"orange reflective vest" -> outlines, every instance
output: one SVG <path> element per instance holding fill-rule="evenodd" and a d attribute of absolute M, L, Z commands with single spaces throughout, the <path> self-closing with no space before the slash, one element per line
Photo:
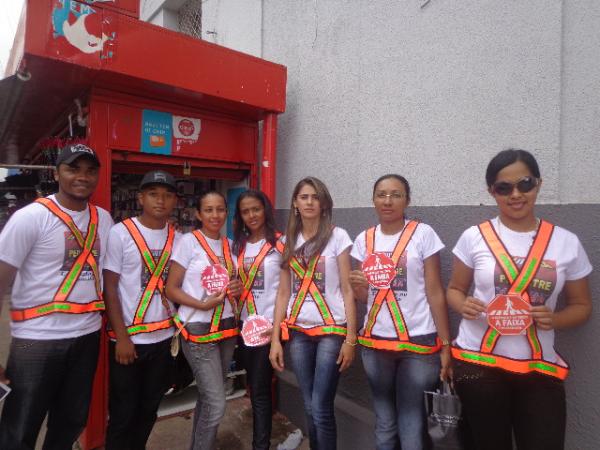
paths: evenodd
<path fill-rule="evenodd" d="M 186 330 L 182 322 L 177 315 L 173 318 L 177 327 L 181 329 L 181 335 L 187 340 L 197 343 L 206 343 L 213 342 L 237 335 L 239 332 L 237 327 L 225 330 L 220 330 L 221 319 L 223 312 L 224 305 L 222 303 L 214 308 L 211 320 L 211 325 L 208 333 L 201 335 L 193 335 Z M 192 231 L 192 233 L 209 258 L 212 264 L 220 264 L 220 260 L 209 245 L 204 236 L 199 230 Z M 223 259 L 230 277 L 234 276 L 234 267 L 232 255 L 227 237 L 221 237 Z M 233 299 L 228 292 L 226 295 L 231 305 L 235 318 L 236 312 L 236 304 L 235 299 Z"/>
<path fill-rule="evenodd" d="M 551 223 L 541 220 L 536 236 L 520 271 L 512 257 L 506 249 L 489 220 L 479 225 L 480 232 L 490 250 L 504 274 L 511 284 L 508 294 L 518 294 L 529 304 L 530 299 L 527 289 L 538 270 L 549 245 L 554 228 Z M 489 326 L 482 339 L 479 352 L 454 347 L 451 352 L 455 358 L 471 363 L 500 368 L 512 372 L 524 374 L 534 372 L 565 379 L 569 368 L 543 360 L 543 354 L 536 327 L 533 323 L 527 330 L 526 333 L 532 356 L 530 360 L 517 360 L 493 354 L 494 349 L 501 336 L 495 329 Z"/>
<path fill-rule="evenodd" d="M 133 322 L 127 328 L 128 335 L 134 335 L 142 333 L 147 333 L 170 328 L 173 324 L 171 311 L 164 296 L 164 283 L 163 276 L 169 260 L 171 256 L 175 233 L 175 228 L 171 225 L 168 226 L 168 231 L 167 238 L 158 260 L 155 260 L 142 234 L 132 219 L 128 218 L 122 222 L 136 245 L 144 263 L 151 275 L 143 291 L 134 315 Z M 163 304 L 167 311 L 168 318 L 160 321 L 152 322 L 144 322 L 149 305 L 156 291 L 160 294 Z M 108 333 L 111 338 L 115 338 L 116 336 L 113 330 L 108 330 Z"/>
<path fill-rule="evenodd" d="M 238 303 L 238 311 L 240 314 L 245 305 L 246 306 L 248 315 L 258 314 L 253 293 L 252 292 L 252 288 L 254 284 L 255 278 L 264 259 L 273 247 L 269 242 L 265 242 L 258 253 L 254 258 L 250 267 L 246 274 L 244 266 L 245 246 L 238 256 L 238 272 L 243 285 L 243 290 Z M 284 244 L 279 239 L 281 235 L 279 232 L 276 236 L 275 248 L 279 253 L 283 253 Z"/>
<path fill-rule="evenodd" d="M 90 218 L 85 239 L 68 213 L 64 212 L 55 202 L 48 198 L 40 198 L 35 201 L 44 206 L 68 227 L 81 249 L 81 253 L 77 257 L 69 271 L 61 283 L 51 302 L 29 308 L 11 310 L 11 320 L 16 321 L 23 321 L 48 315 L 53 313 L 80 314 L 101 311 L 105 310 L 101 292 L 99 271 L 96 260 L 93 254 L 93 247 L 97 237 L 98 219 L 98 211 L 94 205 L 88 204 Z M 97 298 L 86 303 L 69 302 L 68 299 L 86 264 L 90 266 L 94 280 Z"/>
<path fill-rule="evenodd" d="M 306 267 L 295 257 L 290 258 L 290 267 L 301 281 L 301 283 L 291 309 L 290 316 L 281 323 L 281 337 L 284 341 L 289 339 L 289 329 L 299 331 L 311 336 L 318 336 L 331 334 L 346 335 L 347 331 L 346 327 L 336 324 L 325 298 L 320 291 L 314 281 L 315 270 L 321 256 L 319 253 L 310 259 Z M 296 325 L 296 322 L 302 308 L 304 301 L 309 293 L 315 302 L 324 324 L 324 325 L 307 328 Z"/>
<path fill-rule="evenodd" d="M 367 322 L 362 334 L 357 341 L 363 346 L 380 350 L 397 351 L 408 351 L 421 354 L 428 354 L 438 352 L 441 347 L 441 342 L 438 338 L 435 346 L 428 346 L 411 342 L 407 326 L 396 296 L 391 288 L 377 289 L 373 303 L 367 315 Z M 384 300 L 391 315 L 398 339 L 390 339 L 373 337 L 372 332 Z M 402 255 L 405 251 L 418 226 L 418 221 L 409 221 L 402 232 L 392 253 L 391 258 L 396 268 Z M 375 227 L 367 230 L 365 234 L 366 244 L 366 254 L 369 255 L 375 252 Z"/>

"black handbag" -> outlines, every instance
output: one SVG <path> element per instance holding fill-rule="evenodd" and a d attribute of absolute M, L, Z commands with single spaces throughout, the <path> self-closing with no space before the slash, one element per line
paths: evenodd
<path fill-rule="evenodd" d="M 442 382 L 441 392 L 439 388 L 436 392 L 425 392 L 425 404 L 427 416 L 427 423 L 428 433 L 431 439 L 433 450 L 464 450 L 462 435 L 462 422 L 461 415 L 462 409 L 459 397 L 455 394 L 450 386 L 448 382 Z"/>

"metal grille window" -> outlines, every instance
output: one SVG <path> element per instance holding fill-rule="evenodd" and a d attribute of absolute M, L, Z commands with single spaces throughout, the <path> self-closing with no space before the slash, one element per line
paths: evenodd
<path fill-rule="evenodd" d="M 201 39 L 201 8 L 202 0 L 187 0 L 179 10 L 178 16 L 179 30 L 182 33 Z"/>

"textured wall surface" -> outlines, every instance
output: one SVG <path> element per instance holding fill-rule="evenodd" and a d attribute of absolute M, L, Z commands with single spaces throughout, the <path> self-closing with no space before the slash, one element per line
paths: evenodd
<path fill-rule="evenodd" d="M 590 320 L 579 328 L 557 333 L 556 348 L 570 365 L 572 370 L 566 382 L 567 400 L 567 450 L 596 450 L 600 441 L 600 430 L 597 426 L 600 421 L 600 384 L 597 380 L 600 357 L 600 347 L 597 343 L 600 326 L 600 309 L 597 305 L 600 298 L 600 234 L 597 229 L 600 222 L 600 205 L 544 205 L 537 208 L 538 215 L 577 234 L 595 268 L 590 277 L 595 309 Z M 452 259 L 451 250 L 462 232 L 469 226 L 477 224 L 495 215 L 497 208 L 489 206 L 450 206 L 446 207 L 412 207 L 407 211 L 410 217 L 432 225 L 447 247 L 441 253 L 444 284 L 448 282 Z M 370 391 L 359 359 L 341 380 L 337 394 L 352 401 L 359 407 L 371 407 Z M 378 223 L 372 208 L 334 209 L 335 223 L 346 229 L 353 239 L 360 231 Z M 298 408 L 296 403 L 284 401 L 282 407 L 283 412 Z M 283 226 L 287 218 L 287 211 L 281 209 L 278 213 L 278 222 Z M 364 433 L 369 433 L 372 417 L 366 416 L 362 427 Z M 451 312 L 452 329 L 455 335 L 460 318 Z M 353 433 L 353 428 L 344 428 L 341 421 L 338 425 L 339 434 Z M 350 413 L 338 404 L 339 414 L 346 416 Z M 290 389 L 288 384 L 283 388 Z"/>
<path fill-rule="evenodd" d="M 328 180 L 339 207 L 367 206 L 369 198 L 356 196 L 380 174 L 392 170 L 405 174 L 415 185 L 415 201 L 421 205 L 480 204 L 482 197 L 481 169 L 497 151 L 512 145 L 535 151 L 544 169 L 545 187 L 540 202 L 559 203 L 562 8 L 560 1 L 432 1 L 424 10 L 414 0 L 374 1 L 321 1 L 303 2 L 264 0 L 263 57 L 288 65 L 288 107 L 280 122 L 278 169 L 279 207 L 284 207 L 294 181 L 309 173 Z"/>

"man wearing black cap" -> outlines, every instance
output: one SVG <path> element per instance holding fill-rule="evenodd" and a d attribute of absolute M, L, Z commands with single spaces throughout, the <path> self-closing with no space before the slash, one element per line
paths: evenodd
<path fill-rule="evenodd" d="M 167 268 L 173 247 L 180 235 L 167 222 L 177 202 L 176 184 L 172 175 L 162 171 L 151 171 L 143 177 L 137 199 L 143 209 L 140 216 L 128 219 L 114 226 L 110 232 L 104 271 L 104 283 L 106 307 L 111 329 L 109 333 L 111 340 L 109 350 L 110 364 L 109 419 L 106 440 L 106 450 L 131 450 L 144 449 L 156 418 L 157 409 L 167 387 L 167 374 L 171 358 L 169 350 L 173 332 L 172 315 L 173 305 L 165 298 L 163 284 L 166 280 Z"/>
<path fill-rule="evenodd" d="M 101 269 L 109 231 L 113 222 L 108 212 L 89 203 L 89 199 L 97 186 L 100 162 L 95 152 L 84 144 L 72 144 L 63 148 L 58 155 L 55 176 L 59 189 L 57 194 L 38 200 L 14 213 L 0 235 L 0 300 L 14 279 L 11 300 L 11 343 L 6 372 L 0 366 L 0 381 L 9 382 L 12 390 L 6 400 L 0 422 L 0 448 L 6 450 L 34 448 L 43 419 L 48 416 L 44 450 L 70 448 L 86 424 L 98 354 L 101 322 L 100 312 L 104 309 L 100 284 Z"/>

